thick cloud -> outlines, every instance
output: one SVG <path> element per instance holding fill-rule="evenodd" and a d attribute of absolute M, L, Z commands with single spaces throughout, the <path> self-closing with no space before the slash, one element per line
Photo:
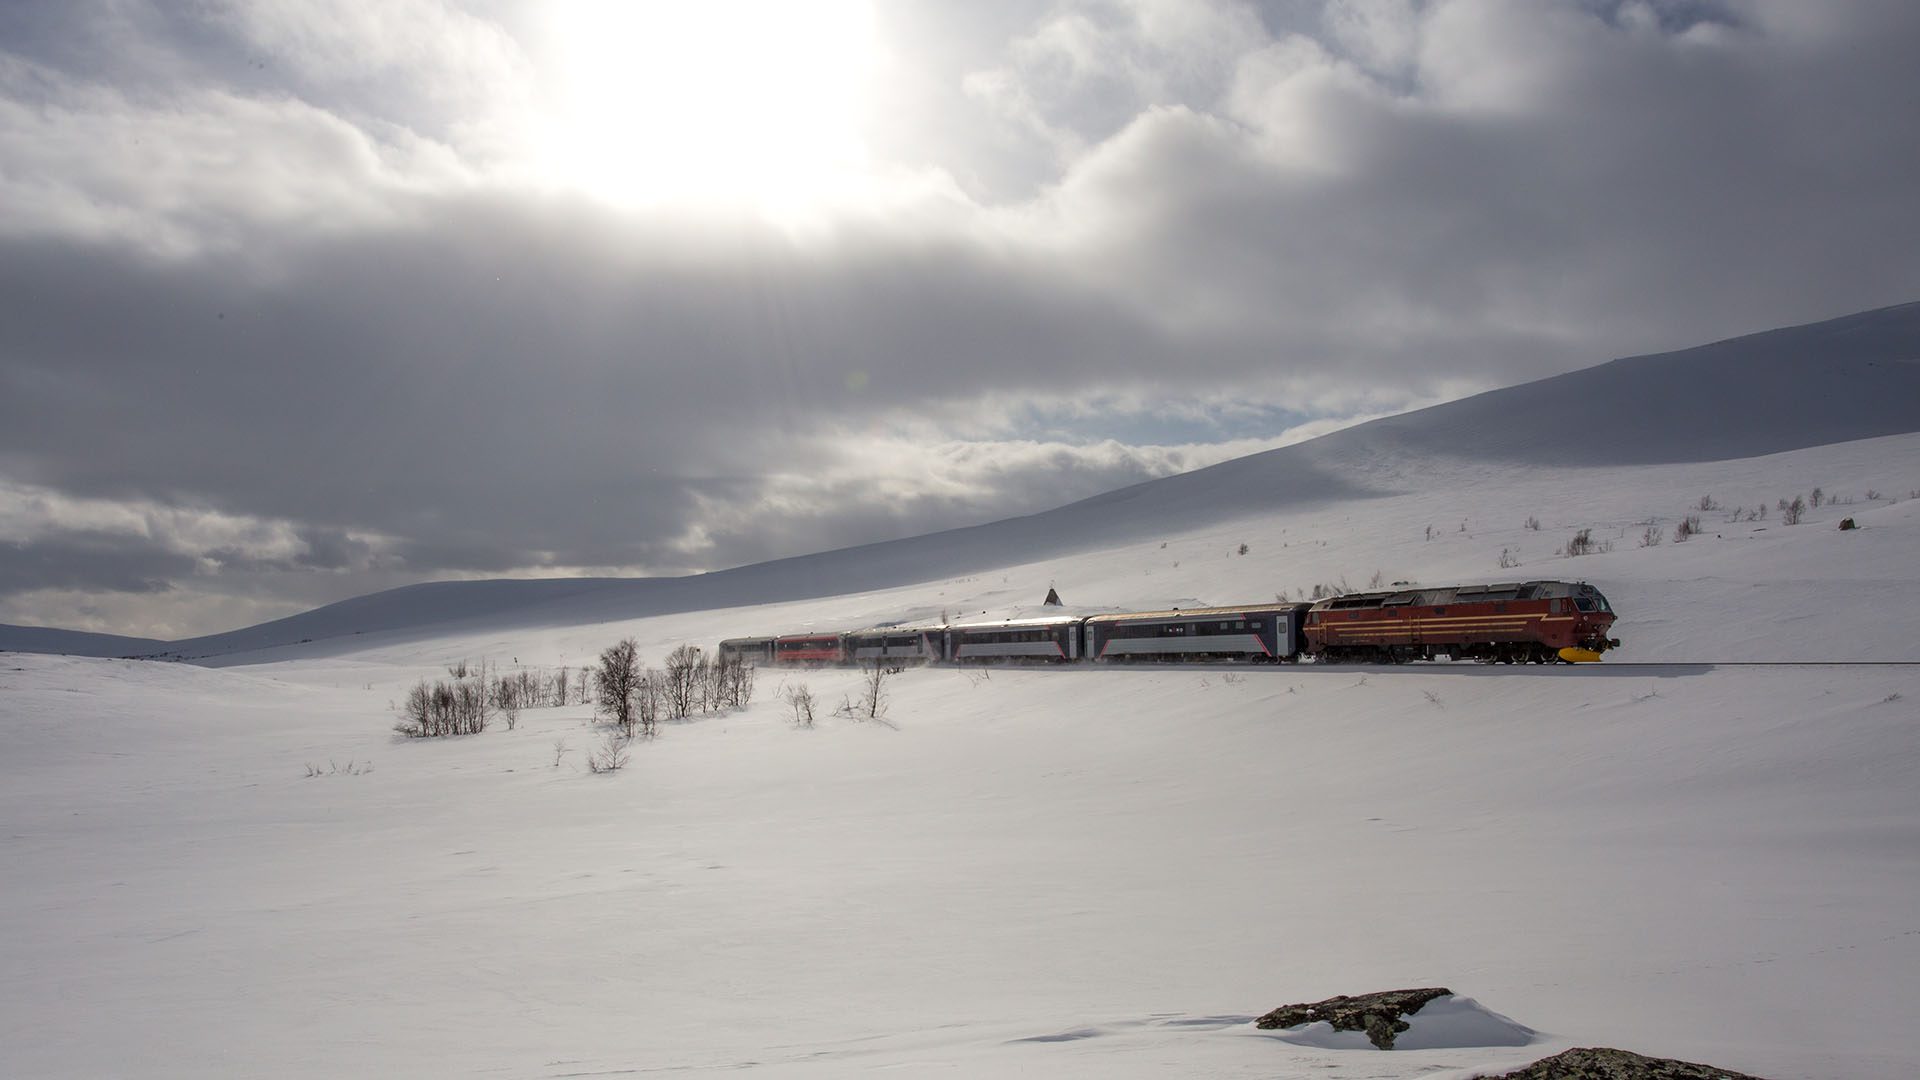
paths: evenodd
<path fill-rule="evenodd" d="M 0 297 L 1 621 L 76 622 L 134 633 L 299 604 L 444 575 L 687 571 L 1032 511 L 1339 423 L 1593 362 L 1911 299 L 1920 291 L 1911 177 L 1920 171 L 1918 9 L 1903 3 L 1702 3 L 1354 0 L 1275 7 L 1141 0 L 1023 9 L 884 8 L 900 99 L 871 118 L 872 198 L 827 202 L 798 221 L 713 206 L 621 207 L 528 178 L 524 133 L 545 81 L 534 16 L 508 4 L 473 11 L 426 1 L 375 9 L 299 3 L 205 7 L 22 5 L 0 19 Z M 128 43 L 112 69 L 72 40 Z"/>

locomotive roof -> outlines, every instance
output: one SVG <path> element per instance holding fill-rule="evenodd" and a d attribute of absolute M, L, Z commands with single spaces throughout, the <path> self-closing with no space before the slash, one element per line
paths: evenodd
<path fill-rule="evenodd" d="M 1389 601 L 1425 605 L 1484 600 L 1562 598 L 1572 596 L 1581 591 L 1597 591 L 1583 582 L 1570 582 L 1555 580 L 1535 580 L 1531 581 L 1475 585 L 1459 585 L 1432 587 L 1404 586 L 1400 588 L 1347 594 L 1322 600 L 1313 605 L 1314 610 L 1342 607 L 1377 606 Z"/>

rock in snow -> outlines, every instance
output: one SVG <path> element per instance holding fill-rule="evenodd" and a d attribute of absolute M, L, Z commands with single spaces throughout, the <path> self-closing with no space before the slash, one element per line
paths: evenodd
<path fill-rule="evenodd" d="M 1422 988 L 1378 992 L 1355 996 L 1340 995 L 1317 1002 L 1282 1006 L 1258 1018 L 1256 1027 L 1267 1030 L 1293 1028 L 1325 1021 L 1335 1031 L 1364 1032 L 1375 1047 L 1390 1051 L 1398 1034 L 1409 1031 L 1411 1024 L 1403 1018 L 1417 1013 L 1433 999 L 1451 996 L 1453 991 L 1445 988 Z"/>
<path fill-rule="evenodd" d="M 1749 1075 L 1707 1065 L 1671 1059 L 1652 1058 L 1628 1051 L 1608 1048 L 1575 1048 L 1489 1080 L 1759 1080 Z"/>

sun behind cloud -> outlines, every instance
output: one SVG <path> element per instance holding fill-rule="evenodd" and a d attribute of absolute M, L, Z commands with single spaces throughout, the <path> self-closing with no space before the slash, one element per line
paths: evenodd
<path fill-rule="evenodd" d="M 753 207 L 776 214 L 803 213 L 858 184 L 867 158 L 860 128 L 871 105 L 880 52 L 867 0 L 817 0 L 804 4 L 773 0 L 704 0 L 699 4 L 662 0 L 570 0 L 553 8 L 548 26 L 551 102 L 534 140 L 547 178 L 634 207 L 672 203 Z"/>

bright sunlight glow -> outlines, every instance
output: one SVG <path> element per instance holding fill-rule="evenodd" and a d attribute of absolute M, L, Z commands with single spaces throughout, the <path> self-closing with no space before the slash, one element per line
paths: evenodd
<path fill-rule="evenodd" d="M 865 0 L 568 0 L 553 9 L 554 108 L 539 139 L 546 169 L 554 180 L 627 205 L 683 203 L 753 206 L 776 213 L 803 212 L 856 184 L 866 158 L 861 133 L 878 56 L 871 9 Z"/>

